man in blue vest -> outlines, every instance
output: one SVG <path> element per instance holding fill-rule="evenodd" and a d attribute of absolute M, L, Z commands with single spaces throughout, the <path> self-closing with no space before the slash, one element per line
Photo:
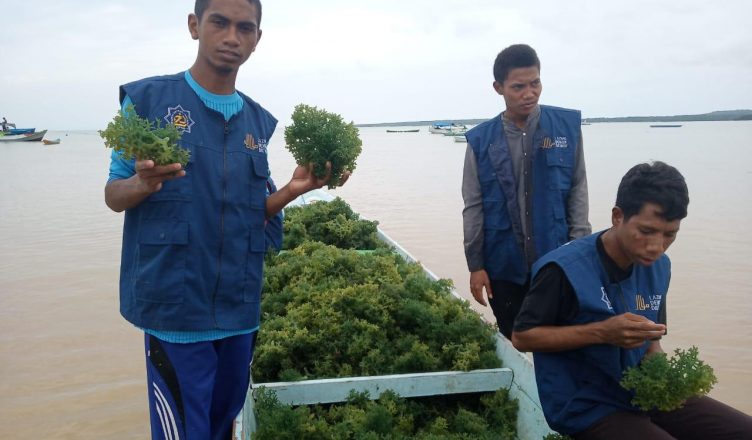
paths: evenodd
<path fill-rule="evenodd" d="M 534 264 L 532 284 L 515 323 L 512 342 L 520 350 L 533 352 L 539 396 L 548 423 L 555 430 L 578 439 L 648 439 L 652 440 L 691 439 L 752 439 L 752 418 L 711 398 L 701 397 L 689 399 L 682 408 L 672 411 L 642 411 L 631 404 L 632 394 L 618 385 L 624 371 L 639 364 L 644 357 L 662 351 L 659 339 L 666 333 L 665 301 L 670 279 L 670 261 L 664 253 L 676 238 L 682 218 L 686 217 L 689 198 L 685 179 L 675 168 L 661 162 L 638 164 L 628 171 L 619 185 L 610 229 L 574 241 L 547 254 Z"/>
<path fill-rule="evenodd" d="M 588 197 L 579 111 L 539 105 L 538 100 L 541 93 L 540 62 L 535 51 L 529 45 L 517 44 L 508 47 L 499 53 L 493 67 L 495 91 L 504 98 L 506 109 L 500 115 L 469 130 L 466 136 L 468 144 L 465 158 L 462 188 L 464 202 L 463 221 L 465 254 L 470 275 L 471 292 L 475 300 L 486 307 L 485 292 L 502 335 L 510 337 L 514 320 L 529 284 L 530 267 L 537 258 L 571 240 L 589 234 L 591 229 L 588 219 Z"/>
<path fill-rule="evenodd" d="M 242 407 L 249 384 L 249 369 L 260 318 L 260 300 L 264 254 L 268 246 L 281 244 L 280 210 L 299 195 L 324 185 L 329 178 L 317 179 L 308 167 L 298 167 L 288 183 L 277 190 L 270 177 L 267 148 L 278 121 L 255 101 L 234 89 L 238 70 L 254 51 L 262 33 L 260 27 L 262 8 L 260 0 L 197 0 L 188 20 L 189 35 L 199 43 L 196 61 L 189 70 L 175 75 L 147 78 L 120 87 L 121 106 L 125 109 L 132 103 L 138 116 L 173 124 L 182 131 L 181 146 L 191 151 L 190 161 L 184 168 L 179 164 L 156 166 L 152 160 L 126 160 L 113 152 L 105 195 L 106 204 L 116 212 L 125 211 L 120 281 L 120 314 L 144 332 L 152 439 L 230 439 L 234 419 Z"/>

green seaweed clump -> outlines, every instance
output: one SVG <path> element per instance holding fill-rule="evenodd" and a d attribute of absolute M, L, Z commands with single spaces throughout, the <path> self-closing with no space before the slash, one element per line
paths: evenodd
<path fill-rule="evenodd" d="M 319 202 L 306 206 L 290 206 L 285 209 L 284 236 L 283 249 L 292 249 L 307 241 L 317 241 L 343 249 L 371 250 L 387 247 L 378 237 L 377 228 L 378 222 L 361 219 L 342 198 L 338 197 L 329 202 Z"/>
<path fill-rule="evenodd" d="M 353 172 L 356 166 L 356 160 L 362 149 L 362 142 L 358 135 L 358 130 L 353 123 L 345 123 L 340 115 L 328 112 L 322 109 L 304 104 L 300 104 L 295 107 L 292 117 L 292 124 L 285 128 L 285 137 L 287 148 L 292 154 L 298 165 L 305 166 L 313 162 L 313 174 L 319 178 L 324 178 L 327 172 L 326 167 L 326 161 L 331 162 L 331 175 L 327 188 L 332 189 L 341 185 L 341 180 L 345 171 Z"/>
<path fill-rule="evenodd" d="M 669 359 L 665 353 L 656 353 L 646 358 L 636 367 L 627 369 L 620 383 L 626 390 L 634 390 L 635 395 L 631 403 L 646 411 L 656 409 L 663 411 L 669 411 L 681 408 L 686 400 L 694 396 L 705 395 L 711 390 L 717 379 L 711 367 L 698 358 L 698 348 L 693 346 L 688 350 L 676 349 L 673 356 Z"/>
<path fill-rule="evenodd" d="M 167 124 L 163 126 L 159 120 L 151 121 L 136 115 L 135 108 L 132 104 L 119 112 L 107 126 L 105 130 L 99 130 L 98 132 L 105 142 L 106 147 L 111 148 L 120 153 L 125 160 L 153 160 L 156 165 L 166 165 L 174 163 L 180 163 L 185 167 L 190 157 L 190 151 L 182 148 L 178 144 L 182 134 L 173 124 Z"/>
<path fill-rule="evenodd" d="M 315 439 L 392 440 L 509 440 L 516 438 L 516 416 L 518 409 L 517 401 L 510 398 L 506 389 L 488 393 L 405 399 L 388 389 L 376 400 L 371 400 L 368 392 L 351 391 L 347 401 L 341 404 L 294 407 L 280 403 L 274 391 L 261 388 L 256 395 L 255 413 L 259 428 L 252 436 L 252 440 Z"/>

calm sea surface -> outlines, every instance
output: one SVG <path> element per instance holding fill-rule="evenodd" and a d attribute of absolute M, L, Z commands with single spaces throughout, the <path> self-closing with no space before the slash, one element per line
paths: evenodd
<path fill-rule="evenodd" d="M 60 145 L 45 146 L 40 143 L 0 144 L 0 439 L 140 439 L 149 436 L 141 333 L 119 317 L 117 288 L 122 216 L 107 209 L 102 200 L 109 155 L 95 131 L 89 132 L 49 132 L 47 138 L 62 138 Z M 583 127 L 590 192 L 590 219 L 595 231 L 607 227 L 618 181 L 630 166 L 646 160 L 664 160 L 680 169 L 689 183 L 691 204 L 677 241 L 669 251 L 674 267 L 669 297 L 669 336 L 663 339 L 664 348 L 699 346 L 701 357 L 715 368 L 719 381 L 711 395 L 752 414 L 752 252 L 752 236 L 744 225 L 752 218 L 752 122 L 692 122 L 680 128 L 651 129 L 647 123 L 595 124 Z M 465 145 L 421 128 L 420 133 L 386 133 L 384 128 L 361 128 L 364 145 L 356 172 L 345 187 L 335 191 L 364 217 L 380 221 L 380 227 L 440 277 L 452 279 L 460 292 L 469 297 L 468 278 L 462 246 L 460 186 Z M 285 149 L 281 127 L 270 145 L 271 172 L 279 184 L 286 183 L 295 165 Z M 490 311 L 477 307 L 488 318 Z"/>

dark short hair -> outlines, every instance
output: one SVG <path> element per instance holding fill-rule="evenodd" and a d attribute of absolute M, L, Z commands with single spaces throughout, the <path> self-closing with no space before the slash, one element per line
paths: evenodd
<path fill-rule="evenodd" d="M 499 83 L 503 83 L 506 79 L 510 70 L 516 68 L 537 67 L 540 72 L 540 61 L 535 50 L 527 44 L 516 44 L 508 47 L 501 51 L 496 57 L 493 68 L 494 79 Z"/>
<path fill-rule="evenodd" d="M 209 5 L 212 0 L 196 0 L 194 7 L 194 13 L 200 21 L 205 11 Z M 262 6 L 260 0 L 248 0 L 250 4 L 255 6 L 257 10 L 258 14 L 257 21 L 258 21 L 257 25 L 260 26 L 261 22 L 262 10 Z"/>
<path fill-rule="evenodd" d="M 654 203 L 662 208 L 661 217 L 668 221 L 682 219 L 687 216 L 687 207 L 689 202 L 688 189 L 684 177 L 677 169 L 661 161 L 657 161 L 650 163 L 642 163 L 631 168 L 622 179 L 617 192 L 616 204 L 623 212 L 625 221 L 639 212 L 646 203 Z"/>

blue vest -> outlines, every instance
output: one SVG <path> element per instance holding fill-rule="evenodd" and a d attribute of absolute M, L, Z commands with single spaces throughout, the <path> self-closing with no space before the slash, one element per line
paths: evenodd
<path fill-rule="evenodd" d="M 120 313 L 135 326 L 161 331 L 243 330 L 258 327 L 264 253 L 266 248 L 265 225 L 265 204 L 269 171 L 266 148 L 277 122 L 267 111 L 245 95 L 243 109 L 226 122 L 222 114 L 206 107 L 181 74 L 150 78 L 120 86 L 121 102 L 125 95 L 130 97 L 139 115 L 153 121 L 171 122 L 182 129 L 181 146 L 192 152 L 184 177 L 164 182 L 163 188 L 125 213 L 120 282 Z"/>
<path fill-rule="evenodd" d="M 587 428 L 601 418 L 617 410 L 638 411 L 630 402 L 633 395 L 619 385 L 624 370 L 639 364 L 649 345 L 647 341 L 641 348 L 625 349 L 609 344 L 593 345 L 574 350 L 551 353 L 534 353 L 534 363 L 539 394 L 545 416 L 551 428 L 565 434 L 574 434 Z M 541 267 L 553 262 L 561 267 L 576 293 L 579 311 L 574 320 L 564 325 L 573 325 L 601 321 L 626 312 L 642 315 L 656 323 L 659 309 L 667 294 L 670 276 L 670 260 L 664 255 L 649 267 L 634 265 L 631 276 L 618 284 L 611 284 L 598 255 L 596 239 L 600 234 L 596 233 L 563 246 L 544 256 L 533 265 L 533 278 Z"/>
<path fill-rule="evenodd" d="M 524 284 L 530 271 L 524 253 L 523 236 L 514 171 L 501 115 L 470 129 L 466 137 L 475 154 L 482 195 L 484 222 L 484 267 L 490 278 Z M 537 255 L 542 255 L 569 241 L 567 217 L 567 206 L 580 134 L 581 117 L 579 111 L 547 106 L 540 106 L 541 111 L 539 125 L 534 135 L 532 165 L 532 234 Z"/>

